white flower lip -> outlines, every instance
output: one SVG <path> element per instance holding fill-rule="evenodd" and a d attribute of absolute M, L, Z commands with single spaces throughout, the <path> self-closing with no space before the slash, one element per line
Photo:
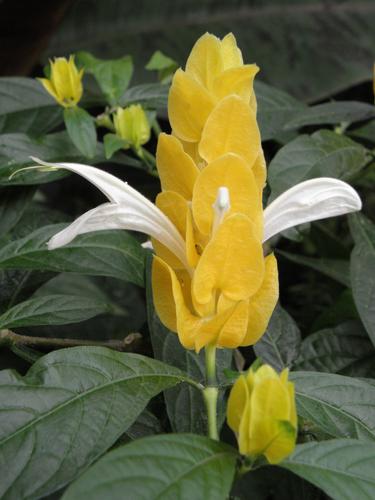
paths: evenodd
<path fill-rule="evenodd" d="M 350 185 L 343 181 L 331 178 L 322 177 L 299 183 L 283 193 L 270 204 L 264 211 L 264 242 L 279 233 L 287 229 L 304 223 L 358 211 L 361 209 L 362 205 L 361 199 L 357 193 Z"/>

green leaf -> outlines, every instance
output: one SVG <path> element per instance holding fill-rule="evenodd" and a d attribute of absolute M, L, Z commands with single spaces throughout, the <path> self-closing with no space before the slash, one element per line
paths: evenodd
<path fill-rule="evenodd" d="M 109 133 L 107 133 L 104 137 L 104 147 L 106 159 L 110 159 L 113 155 L 116 152 L 128 146 L 129 147 L 128 143 L 126 141 L 115 134 Z"/>
<path fill-rule="evenodd" d="M 322 372 L 330 372 L 361 377 L 375 377 L 375 351 L 373 346 L 370 341 L 366 332 L 358 321 L 349 321 L 331 328 L 326 328 L 309 335 L 303 340 L 299 356 L 296 360 L 294 365 L 294 369 L 301 370 L 312 370 Z"/>
<path fill-rule="evenodd" d="M 130 428 L 127 429 L 126 434 L 127 438 L 131 440 L 139 439 L 143 437 L 162 433 L 162 428 L 160 422 L 156 416 L 148 410 L 146 408 L 139 416 Z"/>
<path fill-rule="evenodd" d="M 176 333 L 169 331 L 160 321 L 153 306 L 151 276 L 151 254 L 147 258 L 146 290 L 148 323 L 154 354 L 157 359 L 167 362 L 181 369 L 197 381 L 204 382 L 205 376 L 205 362 L 203 349 L 199 355 L 193 351 L 183 348 L 179 341 Z M 167 407 L 168 416 L 174 432 L 191 432 L 199 434 L 207 434 L 207 421 L 206 412 L 202 411 L 203 400 L 202 395 L 196 388 L 188 385 L 184 385 L 167 390 L 164 395 Z M 217 369 L 218 379 L 220 383 L 228 382 L 223 371 L 227 368 L 231 368 L 232 350 L 220 349 L 217 353 Z M 218 403 L 218 423 L 220 427 L 225 419 L 225 410 L 224 391 L 220 391 Z"/>
<path fill-rule="evenodd" d="M 172 76 L 174 72 L 178 67 L 178 63 L 157 49 L 153 54 L 148 62 L 145 67 L 148 70 L 154 70 L 158 71 L 159 80 L 163 83 L 170 81 Z"/>
<path fill-rule="evenodd" d="M 224 500 L 228 498 L 234 475 L 237 455 L 234 449 L 222 443 L 213 441 L 207 438 L 190 434 L 162 435 L 141 439 L 121 447 L 107 454 L 70 486 L 62 498 L 66 500 L 74 500 L 87 496 L 93 500 L 107 498 L 112 500 L 123 499 L 125 491 L 127 498 L 138 499 L 142 498 L 146 499 L 181 500 Z"/>
<path fill-rule="evenodd" d="M 35 189 L 31 187 L 9 187 L 7 188 L 0 189 L 0 235 L 3 236 L 17 224 L 31 201 L 35 193 Z"/>
<path fill-rule="evenodd" d="M 152 55 L 145 67 L 148 70 L 160 70 L 167 69 L 174 66 L 175 67 L 177 66 L 177 62 L 172 59 L 159 50 L 156 50 Z"/>
<path fill-rule="evenodd" d="M 271 188 L 271 197 L 270 201 L 283 192 L 302 181 L 323 176 L 347 180 L 362 169 L 368 161 L 366 148 L 346 137 L 327 130 L 323 130 L 310 135 L 302 135 L 297 138 L 279 150 L 269 165 L 268 176 L 268 181 Z"/>
<path fill-rule="evenodd" d="M 312 422 L 320 429 L 332 437 L 348 437 L 365 440 L 375 440 L 375 387 L 364 380 L 334 374 L 303 371 L 290 373 L 290 378 L 295 384 L 297 407 L 298 414 L 308 421 Z"/>
<path fill-rule="evenodd" d="M 290 130 L 299 128 L 310 125 L 331 124 L 338 124 L 342 122 L 352 123 L 354 122 L 366 120 L 375 117 L 375 111 L 374 106 L 362 102 L 348 101 L 340 101 L 321 104 L 308 108 L 300 112 L 284 125 L 286 130 Z"/>
<path fill-rule="evenodd" d="M 52 251 L 48 250 L 46 244 L 51 237 L 64 228 L 66 224 L 57 224 L 43 227 L 20 239 L 9 243 L 0 249 L 0 269 L 20 269 L 39 270 L 59 272 L 72 272 L 82 274 L 100 276 L 109 276 L 131 282 L 141 286 L 143 282 L 144 262 L 144 250 L 134 238 L 124 231 L 102 231 L 90 233 L 77 237 L 74 241 L 63 247 Z"/>
<path fill-rule="evenodd" d="M 72 323 L 80 322 L 109 311 L 109 305 L 102 301 L 77 295 L 54 294 L 49 296 L 32 298 L 24 302 L 19 303 L 0 316 L 0 329 L 15 328 L 26 326 L 53 325 L 62 325 Z"/>
<path fill-rule="evenodd" d="M 82 155 L 73 145 L 65 132 L 61 132 L 48 135 L 39 140 L 33 139 L 25 134 L 21 133 L 8 134 L 0 135 L 0 185 L 9 185 L 38 184 L 55 180 L 68 175 L 65 171 L 54 171 L 42 172 L 38 170 L 30 170 L 18 173 L 11 178 L 9 178 L 12 174 L 25 167 L 35 165 L 30 156 L 39 157 L 46 161 L 52 162 L 64 159 L 64 161 L 78 161 L 83 159 Z"/>
<path fill-rule="evenodd" d="M 286 367 L 290 366 L 298 355 L 301 341 L 301 335 L 298 326 L 290 315 L 278 304 L 273 313 L 269 324 L 265 333 L 254 347 L 256 355 L 279 371 Z"/>
<path fill-rule="evenodd" d="M 31 78 L 19 77 L 2 77 L 0 80 L 0 133 L 28 133 L 35 136 L 39 136 L 50 131 L 62 123 L 63 119 L 62 109 L 56 103 L 37 80 Z"/>
<path fill-rule="evenodd" d="M 108 449 L 132 424 L 145 407 L 151 398 L 164 389 L 188 379 L 177 369 L 143 356 L 116 352 L 105 348 L 79 347 L 53 352 L 37 361 L 24 378 L 11 371 L 0 372 L 0 450 L 2 475 L 0 486 L 0 496 L 7 499 L 34 498 L 45 496 L 59 489 L 72 480 Z"/>
<path fill-rule="evenodd" d="M 257 118 L 261 133 L 262 141 L 279 138 L 287 135 L 284 130 L 284 125 L 300 111 L 309 110 L 306 105 L 286 93 L 276 88 L 259 81 L 255 81 L 254 86 L 258 107 L 257 114 Z"/>
<path fill-rule="evenodd" d="M 95 155 L 97 144 L 97 138 L 94 118 L 85 110 L 76 106 L 77 107 L 67 108 L 64 111 L 64 121 L 70 138 L 79 151 L 86 157 L 91 158 Z"/>
<path fill-rule="evenodd" d="M 340 439 L 323 442 L 297 445 L 295 453 L 279 465 L 286 468 L 320 488 L 334 500 L 367 500 L 375 497 L 375 479 L 374 475 L 375 459 L 375 444 L 362 442 L 355 440 Z"/>
<path fill-rule="evenodd" d="M 355 246 L 351 255 L 350 273 L 353 295 L 356 306 L 361 319 L 374 345 L 375 345 L 375 225 L 373 224 L 361 214 L 357 214 L 350 218 L 350 227 L 352 235 L 355 241 Z"/>
<path fill-rule="evenodd" d="M 122 96 L 120 102 L 121 106 L 127 106 L 134 103 L 138 103 L 147 108 L 167 108 L 169 87 L 166 85 L 152 83 L 150 84 L 142 84 L 129 88 Z"/>
<path fill-rule="evenodd" d="M 308 257 L 279 250 L 276 252 L 294 263 L 309 267 L 335 280 L 345 286 L 350 288 L 349 267 L 349 262 L 344 260 L 335 259 L 317 258 Z"/>
<path fill-rule="evenodd" d="M 99 59 L 86 52 L 77 52 L 77 62 L 83 64 L 87 72 L 93 74 L 109 104 L 113 106 L 118 104 L 120 98 L 127 88 L 131 79 L 133 71 L 133 65 L 131 56 L 125 56 L 118 59 L 108 60 Z"/>

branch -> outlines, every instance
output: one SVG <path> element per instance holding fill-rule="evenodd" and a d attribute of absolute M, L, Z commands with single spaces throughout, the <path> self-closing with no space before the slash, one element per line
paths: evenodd
<path fill-rule="evenodd" d="M 114 339 L 97 341 L 93 340 L 70 339 L 56 338 L 34 337 L 22 335 L 16 333 L 10 330 L 0 330 L 0 346 L 7 346 L 11 348 L 15 346 L 20 347 L 22 346 L 32 348 L 46 350 L 48 351 L 58 349 L 70 347 L 85 346 L 97 346 L 106 347 L 123 352 L 134 352 L 138 346 L 142 337 L 140 333 L 131 333 L 121 340 Z"/>

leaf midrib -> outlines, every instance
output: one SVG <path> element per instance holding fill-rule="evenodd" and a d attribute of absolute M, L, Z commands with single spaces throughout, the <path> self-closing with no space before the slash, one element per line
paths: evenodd
<path fill-rule="evenodd" d="M 327 407 L 343 415 L 347 418 L 351 420 L 359 425 L 375 438 L 375 431 L 374 429 L 370 429 L 363 421 L 358 419 L 358 417 L 356 417 L 333 405 L 321 399 L 314 397 L 310 395 L 307 395 L 296 390 L 295 393 L 300 396 L 318 403 L 321 405 L 323 404 Z M 344 437 L 346 436 L 341 436 Z"/>
<path fill-rule="evenodd" d="M 113 380 L 105 384 L 93 387 L 87 391 L 78 394 L 73 398 L 67 401 L 54 407 L 50 410 L 20 428 L 15 432 L 11 434 L 0 442 L 0 448 L 8 441 L 21 434 L 29 428 L 32 427 L 65 407 L 75 403 L 77 401 L 98 391 L 119 383 L 130 381 L 137 378 L 157 377 L 160 378 L 172 378 L 176 379 L 177 383 L 182 382 L 186 382 L 191 383 L 191 381 L 188 377 L 184 377 L 172 374 L 161 374 L 156 373 L 152 374 L 133 375 L 127 378 Z M 52 386 L 45 386 L 49 388 L 61 390 L 64 387 Z M 69 391 L 69 388 L 64 390 Z"/>

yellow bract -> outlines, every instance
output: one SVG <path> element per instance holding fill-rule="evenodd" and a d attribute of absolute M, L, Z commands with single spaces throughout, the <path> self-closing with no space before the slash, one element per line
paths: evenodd
<path fill-rule="evenodd" d="M 156 255 L 153 266 L 153 290 L 155 306 L 162 322 L 178 335 L 183 346 L 197 351 L 208 345 L 231 348 L 253 344 L 263 335 L 278 298 L 278 284 L 277 263 L 273 255 L 263 257 L 263 228 L 262 190 L 265 183 L 266 171 L 259 130 L 256 118 L 256 101 L 253 90 L 253 80 L 258 70 L 257 65 L 245 65 L 232 33 L 221 39 L 206 33 L 196 43 L 187 61 L 185 71 L 179 68 L 174 76 L 169 96 L 168 110 L 173 135 L 160 134 L 157 149 L 157 164 L 163 192 L 157 196 L 156 204 L 177 228 L 185 243 L 185 264 L 163 245 L 153 240 Z"/>
<path fill-rule="evenodd" d="M 248 373 L 240 376 L 236 381 L 230 393 L 227 409 L 227 421 L 231 429 L 236 433 L 241 454 L 255 457 L 264 455 L 271 464 L 277 464 L 292 452 L 295 446 L 297 431 L 297 420 L 294 391 L 294 384 L 288 381 L 288 372 L 286 368 L 279 376 L 273 368 L 267 365 L 263 365 L 256 371 L 250 369 Z"/>
<path fill-rule="evenodd" d="M 121 138 L 128 143 L 128 147 L 133 147 L 137 150 L 144 144 L 148 142 L 150 138 L 150 126 L 146 115 L 141 105 L 137 104 L 138 105 L 132 105 L 126 108 L 118 108 L 114 116 L 114 123 L 116 134 Z"/>
<path fill-rule="evenodd" d="M 58 103 L 64 107 L 74 107 L 81 99 L 83 91 L 82 83 L 83 69 L 78 71 L 74 61 L 74 56 L 70 56 L 68 60 L 62 57 L 57 58 L 53 61 L 50 61 L 50 78 L 39 78 L 39 80 L 47 91 Z"/>

